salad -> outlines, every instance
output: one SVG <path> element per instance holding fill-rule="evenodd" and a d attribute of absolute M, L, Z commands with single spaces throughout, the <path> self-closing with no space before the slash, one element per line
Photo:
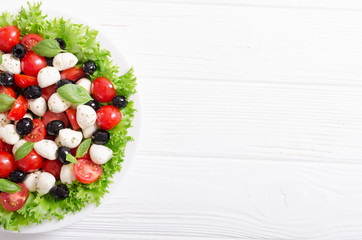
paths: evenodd
<path fill-rule="evenodd" d="M 79 211 L 88 204 L 98 205 L 109 187 L 113 173 L 120 171 L 126 145 L 132 138 L 127 135 L 135 111 L 133 101 L 129 98 L 135 93 L 136 81 L 132 69 L 121 77 L 118 73 L 118 68 L 112 61 L 110 52 L 101 48 L 96 38 L 98 33 L 81 24 L 76 24 L 62 18 L 49 19 L 40 11 L 41 3 L 28 4 L 28 9 L 22 7 L 17 16 L 5 11 L 0 17 L 0 198 L 0 224 L 4 229 L 17 230 L 22 226 L 41 223 L 45 219 L 62 219 L 67 214 Z"/>

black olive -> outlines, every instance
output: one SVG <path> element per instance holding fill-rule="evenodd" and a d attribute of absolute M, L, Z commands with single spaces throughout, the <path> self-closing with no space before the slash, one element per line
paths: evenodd
<path fill-rule="evenodd" d="M 0 81 L 1 85 L 6 86 L 4 87 L 9 87 L 14 85 L 14 79 L 13 74 L 12 74 L 9 72 L 4 72 L 0 74 Z"/>
<path fill-rule="evenodd" d="M 23 171 L 19 170 L 15 170 L 11 172 L 9 176 L 10 180 L 15 183 L 19 183 L 23 181 L 24 180 L 26 175 Z"/>
<path fill-rule="evenodd" d="M 66 48 L 66 44 L 63 39 L 59 38 L 55 38 L 55 39 L 58 43 L 60 48 L 64 50 Z"/>
<path fill-rule="evenodd" d="M 24 57 L 26 53 L 26 48 L 21 44 L 17 44 L 12 47 L 12 54 L 14 58 L 20 59 Z"/>
<path fill-rule="evenodd" d="M 91 107 L 96 111 L 98 111 L 100 107 L 99 102 L 95 100 L 92 100 L 84 104 L 89 106 Z"/>
<path fill-rule="evenodd" d="M 71 152 L 69 148 L 62 146 L 58 148 L 57 153 L 57 157 L 61 163 L 65 165 L 70 163 L 70 162 L 66 160 L 66 158 L 67 154 L 71 154 Z"/>
<path fill-rule="evenodd" d="M 63 121 L 59 120 L 54 120 L 50 122 L 49 122 L 46 127 L 47 133 L 48 135 L 52 136 L 56 136 L 58 135 L 60 130 L 65 128 L 65 125 Z"/>
<path fill-rule="evenodd" d="M 48 58 L 50 57 L 45 57 L 47 64 L 47 66 L 53 66 L 53 59 L 55 58 L 52 57 Z"/>
<path fill-rule="evenodd" d="M 91 75 L 95 72 L 97 68 L 95 62 L 91 60 L 86 61 L 85 64 L 84 62 L 82 66 L 83 72 L 84 72 L 89 75 Z"/>
<path fill-rule="evenodd" d="M 59 88 L 67 84 L 72 84 L 74 83 L 70 80 L 66 79 L 63 79 L 59 80 L 56 84 L 57 88 Z"/>
<path fill-rule="evenodd" d="M 31 85 L 31 86 L 26 87 L 23 94 L 26 99 L 34 99 L 38 98 L 42 96 L 42 91 L 41 87 L 35 85 Z"/>
<path fill-rule="evenodd" d="M 28 118 L 23 118 L 19 120 L 16 125 L 16 130 L 19 134 L 23 136 L 28 134 L 32 131 L 33 127 L 33 124 L 32 119 Z"/>
<path fill-rule="evenodd" d="M 68 197 L 69 195 L 69 190 L 67 186 L 63 184 L 59 185 L 57 185 L 51 188 L 49 192 L 55 199 L 62 200 Z"/>
<path fill-rule="evenodd" d="M 92 139 L 95 144 L 99 144 L 103 145 L 107 143 L 109 141 L 110 137 L 110 133 L 108 131 L 101 129 L 98 130 L 92 134 Z"/>
<path fill-rule="evenodd" d="M 128 103 L 127 99 L 126 98 L 126 97 L 118 95 L 114 97 L 113 97 L 112 101 L 114 106 L 120 109 L 122 109 L 126 107 Z"/>

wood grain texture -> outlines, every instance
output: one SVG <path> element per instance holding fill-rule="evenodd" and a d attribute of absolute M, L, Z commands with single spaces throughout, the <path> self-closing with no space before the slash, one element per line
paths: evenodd
<path fill-rule="evenodd" d="M 45 0 L 44 7 L 75 15 L 104 33 L 120 47 L 135 68 L 142 102 L 143 126 L 139 157 L 116 193 L 90 216 L 77 224 L 64 229 L 35 236 L 22 236 L 21 239 L 143 239 L 166 240 L 191 239 L 360 239 L 362 234 L 362 68 L 362 6 L 360 1 L 300 1 L 266 0 L 248 1 L 236 0 L 190 1 L 186 0 L 154 1 L 66 1 L 61 4 Z M 2 0 L 2 8 L 15 4 L 23 5 L 25 1 Z M 8 240 L 18 239 L 18 236 L 4 236 Z"/>

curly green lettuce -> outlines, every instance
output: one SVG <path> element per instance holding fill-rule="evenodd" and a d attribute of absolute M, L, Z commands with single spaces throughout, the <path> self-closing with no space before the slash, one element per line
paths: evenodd
<path fill-rule="evenodd" d="M 113 150 L 114 154 L 113 158 L 102 166 L 104 172 L 96 182 L 87 185 L 79 182 L 68 185 L 70 192 L 69 197 L 64 200 L 56 200 L 48 194 L 41 196 L 36 193 L 30 193 L 29 197 L 25 205 L 19 210 L 15 212 L 8 211 L 0 205 L 0 224 L 4 229 L 17 230 L 22 226 L 41 223 L 45 219 L 63 219 L 66 214 L 79 211 L 88 204 L 92 204 L 99 205 L 103 196 L 107 193 L 109 184 L 112 183 L 112 175 L 121 170 L 121 164 L 125 155 L 125 148 L 127 143 L 133 139 L 128 134 L 135 111 L 134 102 L 131 100 L 126 108 L 122 109 L 122 120 L 114 129 L 110 130 L 111 138 L 107 146 Z M 91 81 L 100 76 L 106 77 L 112 81 L 118 94 L 126 96 L 128 98 L 136 93 L 136 79 L 133 74 L 133 69 L 124 75 L 119 77 L 119 71 L 117 65 L 113 63 L 110 52 L 100 47 L 100 43 L 96 39 L 98 32 L 87 27 L 81 24 L 75 24 L 68 20 L 61 18 L 57 18 L 50 20 L 41 12 L 41 3 L 28 4 L 28 9 L 22 7 L 19 13 L 15 16 L 7 12 L 2 13 L 0 17 L 0 27 L 11 25 L 15 25 L 21 30 L 21 36 L 31 33 L 36 33 L 46 39 L 62 38 L 66 44 L 66 50 L 76 55 L 79 60 L 79 65 L 88 60 L 94 60 L 98 68 L 91 77 Z"/>

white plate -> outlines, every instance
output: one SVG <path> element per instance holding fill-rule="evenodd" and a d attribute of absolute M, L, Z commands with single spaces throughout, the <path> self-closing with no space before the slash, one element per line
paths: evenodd
<path fill-rule="evenodd" d="M 109 192 L 102 201 L 103 204 L 108 198 L 112 197 L 112 193 L 116 192 L 120 182 L 129 168 L 136 156 L 137 148 L 140 136 L 141 118 L 140 104 L 138 94 L 133 97 L 137 111 L 134 119 L 132 123 L 134 127 L 129 129 L 129 135 L 133 137 L 136 140 L 128 143 L 126 149 L 124 161 L 122 164 L 122 169 L 120 173 L 116 173 L 113 178 L 114 183 L 109 186 Z M 42 233 L 62 228 L 79 221 L 89 215 L 96 207 L 93 205 L 88 205 L 79 212 L 72 214 L 71 213 L 65 216 L 63 220 L 58 221 L 54 219 L 53 221 L 44 220 L 40 225 L 32 225 L 20 228 L 20 233 L 0 229 L 1 234 L 1 238 L 8 236 L 19 234 L 23 234 Z M 110 51 L 115 63 L 119 66 L 121 75 L 127 72 L 131 68 L 119 50 L 106 36 L 99 32 L 98 38 L 102 47 Z M 43 13 L 47 14 L 49 18 L 59 17 L 63 17 L 66 19 L 70 18 L 75 23 L 88 24 L 75 17 L 52 10 L 46 10 L 42 7 Z M 7 11 L 16 13 L 18 11 L 14 9 L 6 9 Z"/>

